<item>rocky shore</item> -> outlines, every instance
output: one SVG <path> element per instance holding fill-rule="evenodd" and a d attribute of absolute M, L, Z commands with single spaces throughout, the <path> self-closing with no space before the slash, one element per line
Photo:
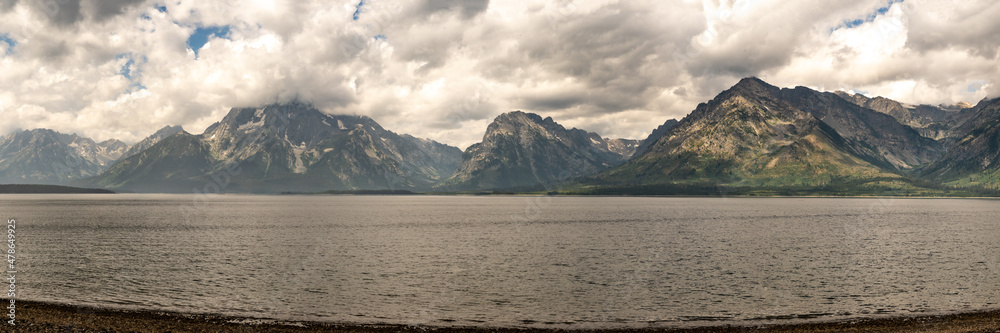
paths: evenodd
<path fill-rule="evenodd" d="M 537 332 L 562 332 L 566 330 L 555 330 L 524 328 L 440 327 L 428 326 L 374 325 L 350 325 L 327 323 L 299 322 L 284 322 L 221 316 L 143 311 L 121 310 L 26 301 L 18 301 L 17 319 L 14 326 L 4 323 L 3 331 L 12 332 L 423 332 L 498 332 L 502 333 Z M 631 329 L 613 330 L 577 330 L 581 332 L 813 332 L 1000 332 L 1000 311 L 993 311 L 933 316 L 919 316 L 872 319 L 838 322 L 795 324 L 749 324 L 745 326 L 719 326 L 688 328 Z"/>

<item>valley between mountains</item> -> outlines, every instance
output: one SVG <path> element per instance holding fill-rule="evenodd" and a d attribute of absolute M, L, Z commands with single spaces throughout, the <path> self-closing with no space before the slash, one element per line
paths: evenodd
<path fill-rule="evenodd" d="M 303 102 L 234 109 L 199 135 L 190 133 L 177 126 L 168 126 L 132 146 L 114 139 L 102 142 L 46 129 L 23 130 L 0 138 L 0 184 L 34 184 L 65 185 L 131 192 L 180 193 L 204 192 L 259 193 L 389 190 L 450 193 L 523 193 L 689 195 L 832 195 L 989 196 L 1000 194 L 1000 99 L 985 99 L 974 105 L 964 103 L 948 106 L 910 105 L 880 97 L 873 98 L 841 92 L 822 92 L 803 87 L 778 88 L 756 78 L 745 78 L 678 121 L 670 118 L 642 140 L 607 138 L 582 129 L 566 128 L 553 119 L 519 111 L 501 114 L 486 128 L 482 141 L 463 150 L 428 139 L 399 134 L 384 128 L 368 116 L 328 115 Z"/>

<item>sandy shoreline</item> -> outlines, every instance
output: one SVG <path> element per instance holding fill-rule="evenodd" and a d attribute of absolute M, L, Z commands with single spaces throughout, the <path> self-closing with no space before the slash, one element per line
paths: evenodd
<path fill-rule="evenodd" d="M 305 322 L 264 322 L 235 317 L 142 311 L 119 310 L 27 301 L 18 301 L 16 325 L 11 327 L 5 320 L 3 331 L 16 332 L 341 332 L 556 332 L 564 330 L 548 329 L 452 327 L 386 325 L 351 325 Z M 993 311 L 943 315 L 887 318 L 824 323 L 756 325 L 752 326 L 719 326 L 688 328 L 634 329 L 608 330 L 578 330 L 592 332 L 827 332 L 1000 332 L 1000 310 Z"/>

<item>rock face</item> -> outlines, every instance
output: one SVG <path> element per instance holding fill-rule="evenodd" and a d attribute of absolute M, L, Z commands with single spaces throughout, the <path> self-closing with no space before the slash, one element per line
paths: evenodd
<path fill-rule="evenodd" d="M 667 133 L 651 144 L 647 150 L 627 163 L 592 178 L 597 184 L 639 185 L 663 183 L 730 184 L 749 186 L 823 186 L 844 180 L 891 179 L 900 177 L 883 169 L 904 168 L 929 161 L 916 152 L 929 147 L 937 150 L 934 141 L 921 137 L 913 130 L 896 122 L 893 118 L 859 107 L 831 94 L 825 94 L 802 88 L 780 89 L 755 78 L 746 78 L 708 102 L 700 105 Z"/>
<path fill-rule="evenodd" d="M 846 142 L 849 152 L 877 165 L 902 170 L 906 170 L 935 161 L 943 154 L 943 148 L 941 144 L 932 139 L 921 136 L 917 131 L 901 123 L 891 116 L 868 109 L 847 101 L 833 93 L 822 93 L 803 87 L 797 87 L 793 89 L 781 89 L 780 98 L 800 110 L 806 111 L 834 129 Z"/>
<path fill-rule="evenodd" d="M 669 119 L 663 124 L 659 126 L 645 139 L 641 141 L 639 145 L 636 149 L 635 156 L 641 155 L 647 151 L 654 143 L 664 136 L 670 133 L 673 128 L 676 127 L 679 122 L 675 119 Z"/>
<path fill-rule="evenodd" d="M 598 134 L 578 129 L 566 129 L 548 117 L 544 119 L 535 114 L 514 111 L 500 115 L 488 126 L 482 142 L 470 146 L 463 155 L 457 171 L 446 181 L 438 185 L 439 189 L 458 190 L 507 189 L 533 187 L 597 173 L 622 163 L 633 155 L 639 145 L 636 140 L 602 138 Z"/>
<path fill-rule="evenodd" d="M 270 193 L 286 191 L 314 191 L 370 189 L 429 189 L 431 185 L 449 176 L 458 164 L 462 150 L 432 141 L 394 133 L 384 129 L 371 118 L 360 116 L 326 115 L 307 104 L 292 103 L 254 108 L 234 108 L 219 122 L 211 125 L 201 136 L 180 132 L 166 138 L 137 154 L 122 160 L 104 174 L 89 181 L 95 185 L 113 189 L 149 192 L 190 192 L 206 188 L 213 191 Z"/>
<path fill-rule="evenodd" d="M 903 124 L 911 127 L 918 131 L 921 135 L 933 139 L 938 140 L 953 136 L 952 129 L 965 122 L 974 113 L 969 110 L 973 106 L 964 102 L 949 106 L 918 105 L 916 106 L 908 105 L 882 97 L 869 98 L 860 94 L 852 94 L 838 90 L 835 94 L 859 106 L 890 115 Z"/>
<path fill-rule="evenodd" d="M 935 163 L 923 169 L 920 173 L 925 177 L 953 185 L 966 186 L 970 185 L 996 189 L 1000 189 L 1000 98 L 989 100 L 982 100 L 975 108 L 968 109 L 972 114 L 969 119 L 953 130 L 954 139 L 945 156 Z"/>
<path fill-rule="evenodd" d="M 912 127 L 925 137 L 936 139 L 942 148 L 930 165 L 921 168 L 914 174 L 932 181 L 961 186 L 979 186 L 1000 190 L 1000 164 L 998 160 L 1000 156 L 1000 130 L 997 125 L 1000 118 L 1000 102 L 996 99 L 982 101 L 976 106 L 963 102 L 952 105 L 941 105 L 937 106 L 925 105 L 911 106 L 881 97 L 870 98 L 860 95 L 853 95 L 842 92 L 836 92 L 839 96 L 858 105 L 892 116 L 902 123 Z"/>
<path fill-rule="evenodd" d="M 128 147 L 125 143 L 117 140 L 109 140 L 98 143 L 90 139 L 71 134 L 63 134 L 47 129 L 35 129 L 11 134 L 0 138 L 0 183 L 7 184 L 62 184 L 75 180 L 100 174 L 119 158 Z"/>

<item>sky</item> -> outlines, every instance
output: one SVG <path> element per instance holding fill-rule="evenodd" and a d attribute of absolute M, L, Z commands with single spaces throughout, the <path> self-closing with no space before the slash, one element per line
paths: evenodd
<path fill-rule="evenodd" d="M 0 0 L 0 135 L 22 129 L 47 128 L 103 140 L 116 138 L 131 144 L 167 125 L 179 125 L 197 135 L 232 109 L 293 101 L 310 102 L 326 113 L 368 115 L 390 130 L 435 140 L 462 148 L 480 141 L 488 124 L 498 115 L 515 109 L 553 117 L 557 122 L 615 138 L 643 138 L 666 119 L 680 118 L 744 77 L 755 76 L 780 87 L 804 86 L 825 91 L 842 90 L 917 104 L 951 104 L 1000 95 L 1000 2 L 935 0 L 788 1 L 752 0 L 550 0 L 500 1 L 478 0 L 371 0 L 331 1 L 291 0 L 197 1 L 183 0 Z"/>

